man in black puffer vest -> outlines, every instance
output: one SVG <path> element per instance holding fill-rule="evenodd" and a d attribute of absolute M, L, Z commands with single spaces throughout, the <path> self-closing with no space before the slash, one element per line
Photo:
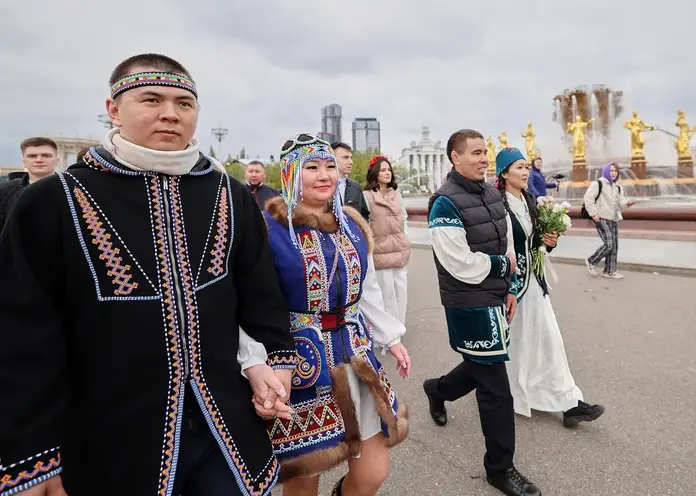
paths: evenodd
<path fill-rule="evenodd" d="M 486 144 L 482 135 L 475 130 L 460 130 L 448 139 L 447 154 L 454 167 L 442 187 L 434 194 L 429 203 L 429 229 L 438 275 L 441 299 L 447 319 L 450 346 L 463 356 L 463 362 L 445 376 L 424 381 L 423 386 L 429 401 L 430 413 L 435 423 L 442 426 L 448 422 L 445 401 L 455 401 L 475 389 L 487 451 L 484 460 L 488 483 L 506 494 L 513 496 L 540 496 L 542 492 L 514 468 L 515 433 L 513 403 L 505 363 L 508 359 L 509 325 L 516 309 L 516 265 L 511 225 L 500 192 L 484 180 L 488 163 Z"/>

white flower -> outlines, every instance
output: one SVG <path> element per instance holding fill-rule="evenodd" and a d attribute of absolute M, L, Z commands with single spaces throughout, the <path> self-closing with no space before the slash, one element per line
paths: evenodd
<path fill-rule="evenodd" d="M 570 209 L 571 205 L 568 201 L 563 201 L 560 206 L 562 206 L 560 207 L 567 210 Z"/>
<path fill-rule="evenodd" d="M 571 228 L 572 224 L 571 219 L 568 215 L 564 215 L 562 221 L 566 229 L 567 230 Z"/>
<path fill-rule="evenodd" d="M 546 203 L 547 197 L 545 196 L 541 196 L 537 197 L 537 203 L 538 205 L 542 205 Z"/>
<path fill-rule="evenodd" d="M 558 212 L 560 211 L 562 207 L 558 204 L 557 203 L 553 203 L 552 206 L 552 211 L 554 212 Z"/>

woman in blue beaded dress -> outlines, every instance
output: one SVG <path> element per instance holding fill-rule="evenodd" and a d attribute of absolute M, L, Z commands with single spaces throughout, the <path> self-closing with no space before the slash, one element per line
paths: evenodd
<path fill-rule="evenodd" d="M 286 141 L 281 152 L 282 196 L 268 201 L 264 213 L 268 226 L 269 240 L 279 281 L 290 310 L 290 327 L 295 340 L 298 362 L 287 366 L 294 369 L 289 404 L 292 409 L 290 418 L 283 418 L 261 398 L 253 398 L 258 414 L 269 418 L 267 426 L 276 455 L 281 463 L 281 480 L 284 484 L 284 496 L 318 494 L 319 474 L 348 459 L 349 473 L 339 480 L 333 491 L 335 495 L 376 494 L 388 473 L 388 449 L 406 438 L 408 425 L 406 407 L 397 401 L 395 393 L 375 352 L 379 346 L 395 355 L 399 374 L 405 378 L 410 374 L 410 357 L 400 338 L 405 332 L 404 326 L 386 312 L 375 274 L 371 255 L 372 241 L 369 227 L 357 211 L 342 206 L 337 190 L 338 174 L 334 152 L 329 143 L 307 134 L 303 134 Z"/>

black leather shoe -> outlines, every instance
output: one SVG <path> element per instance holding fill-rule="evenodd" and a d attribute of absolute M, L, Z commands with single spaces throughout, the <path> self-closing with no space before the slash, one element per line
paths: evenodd
<path fill-rule="evenodd" d="M 563 425 L 566 427 L 574 427 L 583 421 L 593 421 L 600 417 L 605 412 L 605 407 L 601 405 L 591 405 L 579 400 L 578 406 L 563 413 Z"/>
<path fill-rule="evenodd" d="M 433 393 L 434 387 L 438 379 L 431 379 L 424 381 L 423 388 L 428 399 L 430 416 L 437 425 L 442 426 L 446 425 L 448 419 L 444 400 L 439 400 L 434 398 Z"/>
<path fill-rule="evenodd" d="M 499 490 L 506 495 L 511 496 L 542 496 L 541 491 L 514 467 L 502 474 L 488 474 L 487 479 L 488 483 Z"/>

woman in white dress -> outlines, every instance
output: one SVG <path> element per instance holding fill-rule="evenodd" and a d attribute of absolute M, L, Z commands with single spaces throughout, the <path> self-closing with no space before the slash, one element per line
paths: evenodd
<path fill-rule="evenodd" d="M 545 278 L 536 276 L 532 270 L 532 254 L 538 246 L 539 238 L 535 235 L 536 219 L 536 206 L 526 190 L 529 176 L 529 164 L 517 148 L 505 148 L 496 156 L 496 168 L 498 183 L 506 207 L 510 215 L 519 272 L 517 276 L 517 290 L 518 306 L 510 328 L 511 344 L 509 350 L 510 360 L 507 364 L 508 375 L 516 413 L 529 417 L 532 410 L 555 412 L 563 412 L 563 424 L 567 427 L 574 427 L 582 421 L 592 421 L 604 414 L 604 406 L 585 404 L 581 391 L 575 383 L 569 368 L 562 337 L 549 296 Z M 556 245 L 557 234 L 546 234 L 543 239 L 548 251 Z"/>

